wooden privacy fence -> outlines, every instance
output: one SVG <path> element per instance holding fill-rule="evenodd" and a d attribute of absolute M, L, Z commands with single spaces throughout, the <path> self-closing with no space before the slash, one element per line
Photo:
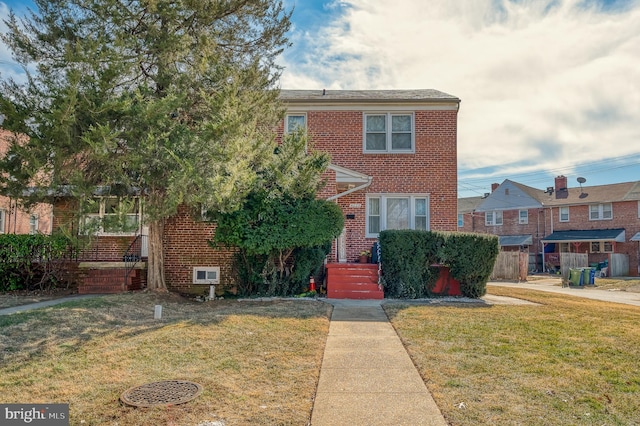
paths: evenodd
<path fill-rule="evenodd" d="M 490 279 L 500 279 L 516 281 L 525 281 L 528 273 L 529 257 L 529 253 L 519 252 L 503 252 L 501 251 L 498 256 L 494 265 L 493 271 Z"/>
<path fill-rule="evenodd" d="M 584 268 L 589 266 L 588 261 L 588 254 L 584 253 L 572 253 L 564 252 L 560 254 L 560 263 L 562 279 L 566 282 L 569 278 L 569 270 L 575 268 Z"/>
<path fill-rule="evenodd" d="M 629 258 L 627 254 L 619 253 L 611 253 L 609 257 L 610 258 L 609 265 L 609 276 L 613 277 L 618 276 L 625 276 L 629 275 Z"/>

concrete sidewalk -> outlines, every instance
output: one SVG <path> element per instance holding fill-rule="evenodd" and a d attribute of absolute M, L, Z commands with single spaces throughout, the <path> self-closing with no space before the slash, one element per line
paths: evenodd
<path fill-rule="evenodd" d="M 445 420 L 392 326 L 389 322 L 378 300 L 330 300 L 329 301 L 334 306 L 311 421 L 311 426 L 368 425 L 447 425 Z"/>
<path fill-rule="evenodd" d="M 76 300 L 96 297 L 101 295 L 95 294 L 88 294 L 84 295 L 76 295 L 70 296 L 38 302 L 23 305 L 0 309 L 0 315 L 7 315 L 19 312 L 23 312 L 31 310 L 36 309 L 52 306 L 63 303 Z"/>

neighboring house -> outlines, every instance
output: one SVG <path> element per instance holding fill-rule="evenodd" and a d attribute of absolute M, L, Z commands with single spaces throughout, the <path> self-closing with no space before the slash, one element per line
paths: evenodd
<path fill-rule="evenodd" d="M 50 234 L 52 230 L 52 209 L 50 204 L 38 204 L 27 210 L 20 207 L 15 200 L 5 196 L 0 196 L 0 234 Z M 8 147 L 9 139 L 12 135 L 10 132 L 0 129 L 0 156 L 6 155 Z"/>
<path fill-rule="evenodd" d="M 322 90 L 281 90 L 281 98 L 288 111 L 278 130 L 278 139 L 283 133 L 302 127 L 308 133 L 311 148 L 331 154 L 331 164 L 325 174 L 327 184 L 317 196 L 338 203 L 345 213 L 345 227 L 328 258 L 329 263 L 355 262 L 362 250 L 370 250 L 382 229 L 412 229 L 453 231 L 457 230 L 457 118 L 460 100 L 453 96 L 434 90 L 328 91 Z M 198 212 L 181 207 L 176 215 L 166 220 L 164 240 L 165 273 L 167 284 L 173 292 L 202 293 L 203 285 L 212 282 L 228 285 L 235 284 L 235 275 L 232 269 L 233 250 L 212 249 L 207 242 L 215 234 L 215 224 L 203 222 Z M 94 252 L 106 260 L 117 260 L 123 256 L 127 245 L 140 231 L 126 235 L 111 235 L 101 230 L 107 244 L 98 241 Z M 78 225 L 78 217 L 74 217 L 75 208 L 60 201 L 57 209 L 62 223 Z M 99 215 L 109 214 L 109 205 L 118 201 L 110 198 L 99 198 L 100 206 L 95 213 Z"/>
<path fill-rule="evenodd" d="M 608 262 L 612 253 L 623 254 L 628 257 L 629 275 L 636 276 L 640 273 L 640 210 L 640 181 L 596 186 L 581 186 L 585 181 L 579 177 L 578 187 L 568 188 L 566 176 L 557 176 L 554 185 L 541 190 L 507 180 L 500 184 L 493 184 L 491 192 L 470 212 L 463 212 L 463 231 L 487 233 L 498 235 L 503 250 L 525 251 L 530 253 L 530 268 L 540 271 L 559 267 L 560 252 L 587 253 L 590 264 Z"/>

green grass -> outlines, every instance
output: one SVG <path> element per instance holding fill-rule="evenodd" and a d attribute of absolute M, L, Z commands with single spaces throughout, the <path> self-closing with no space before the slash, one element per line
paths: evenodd
<path fill-rule="evenodd" d="M 399 304 L 384 304 L 385 309 L 447 420 L 456 425 L 640 425 L 640 370 L 637 363 L 640 358 L 640 308 L 519 289 L 489 287 L 491 294 L 523 298 L 541 304 L 537 306 L 500 305 L 479 307 L 459 306 L 411 306 Z"/>

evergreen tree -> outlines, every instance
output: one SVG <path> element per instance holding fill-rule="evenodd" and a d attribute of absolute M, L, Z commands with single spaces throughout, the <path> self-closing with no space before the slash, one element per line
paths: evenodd
<path fill-rule="evenodd" d="M 29 138 L 16 138 L 1 166 L 5 172 L 0 183 L 5 194 L 24 197 L 24 188 L 36 182 L 43 193 L 64 187 L 80 200 L 90 198 L 97 187 L 137 191 L 144 202 L 145 218 L 149 227 L 149 289 L 165 289 L 162 240 L 164 219 L 176 213 L 178 204 L 201 205 L 210 211 L 232 211 L 239 208 L 256 181 L 257 173 L 270 158 L 274 148 L 273 131 L 283 112 L 278 102 L 277 84 L 281 70 L 274 61 L 288 43 L 285 34 L 290 25 L 290 15 L 279 0 L 34 0 L 38 10 L 21 20 L 11 13 L 3 39 L 27 74 L 27 82 L 1 81 L 0 112 L 6 116 L 4 127 Z"/>

